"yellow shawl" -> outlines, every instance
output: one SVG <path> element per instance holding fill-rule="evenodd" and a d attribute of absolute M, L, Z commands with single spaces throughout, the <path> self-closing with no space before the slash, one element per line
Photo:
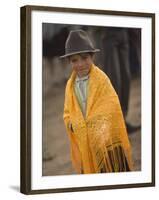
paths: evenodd
<path fill-rule="evenodd" d="M 96 65 L 92 65 L 89 75 L 87 105 L 86 115 L 84 118 L 82 113 L 74 91 L 74 81 L 77 74 L 73 71 L 71 76 L 67 83 L 65 93 L 64 114 L 63 116 L 67 132 L 69 136 L 70 140 L 71 156 L 73 165 L 78 173 L 91 173 L 110 172 L 131 171 L 132 169 L 131 149 L 128 138 L 123 117 L 117 94 L 115 92 L 108 78 L 105 73 L 100 70 Z M 70 122 L 72 125 L 72 131 L 69 126 Z"/>

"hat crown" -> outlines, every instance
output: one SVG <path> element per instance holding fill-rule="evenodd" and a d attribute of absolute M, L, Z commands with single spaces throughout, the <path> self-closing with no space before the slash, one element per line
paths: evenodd
<path fill-rule="evenodd" d="M 86 32 L 82 30 L 78 30 L 74 31 L 71 31 L 66 42 L 65 48 L 66 52 L 66 53 L 78 51 L 93 50 L 94 50 L 94 49 L 93 45 L 88 36 Z"/>
<path fill-rule="evenodd" d="M 62 58 L 67 57 L 72 55 L 86 52 L 97 52 L 100 50 L 94 48 L 92 43 L 87 34 L 85 31 L 78 29 L 80 30 L 76 30 L 70 31 L 70 32 L 65 44 L 65 55 L 63 56 L 60 57 Z"/>

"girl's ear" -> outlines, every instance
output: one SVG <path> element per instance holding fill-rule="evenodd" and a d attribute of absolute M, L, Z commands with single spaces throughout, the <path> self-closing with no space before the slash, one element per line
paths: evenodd
<path fill-rule="evenodd" d="M 92 52 L 90 52 L 90 55 L 93 59 L 95 54 Z"/>
<path fill-rule="evenodd" d="M 68 63 L 70 63 L 70 56 L 68 56 L 67 59 Z"/>
<path fill-rule="evenodd" d="M 93 61 L 94 61 L 95 55 L 94 53 L 90 53 L 92 60 Z"/>

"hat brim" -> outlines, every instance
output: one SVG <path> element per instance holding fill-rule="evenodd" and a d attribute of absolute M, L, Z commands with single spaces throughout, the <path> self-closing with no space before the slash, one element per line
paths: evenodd
<path fill-rule="evenodd" d="M 62 56 L 60 56 L 60 58 L 64 58 L 77 54 L 86 53 L 90 53 L 88 52 L 92 53 L 95 53 L 100 51 L 100 49 L 95 49 L 91 50 L 88 50 L 78 51 L 66 54 Z"/>

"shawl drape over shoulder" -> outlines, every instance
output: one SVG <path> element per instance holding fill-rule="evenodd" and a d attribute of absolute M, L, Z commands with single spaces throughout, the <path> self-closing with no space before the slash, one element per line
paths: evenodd
<path fill-rule="evenodd" d="M 86 115 L 85 118 L 82 113 L 75 94 L 74 89 L 74 82 L 76 75 L 74 71 L 73 71 L 71 76 L 67 83 L 65 93 L 64 114 L 63 116 L 66 128 L 70 141 L 71 156 L 73 165 L 78 173 L 90 173 L 111 172 L 132 171 L 132 166 L 131 149 L 120 105 L 117 94 L 111 84 L 109 79 L 104 72 L 102 72 L 96 65 L 92 65 L 89 75 L 87 104 Z"/>

